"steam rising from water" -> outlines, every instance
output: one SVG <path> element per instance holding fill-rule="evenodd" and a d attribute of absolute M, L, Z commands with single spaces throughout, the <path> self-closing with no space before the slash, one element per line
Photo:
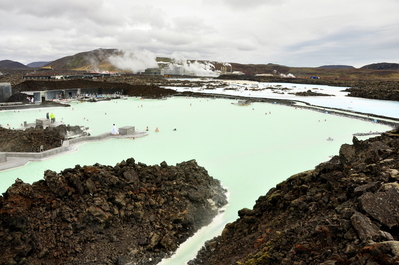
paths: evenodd
<path fill-rule="evenodd" d="M 135 73 L 143 72 L 146 68 L 157 68 L 162 65 L 164 75 L 165 74 L 176 75 L 208 76 L 216 76 L 219 74 L 215 72 L 215 66 L 211 62 L 203 61 L 188 61 L 181 53 L 173 53 L 170 62 L 157 62 L 155 54 L 147 50 L 123 50 L 117 54 L 109 57 L 110 63 L 120 69 L 131 71 Z"/>
<path fill-rule="evenodd" d="M 178 53 L 173 53 L 172 56 L 172 62 L 167 66 L 171 69 L 181 68 L 186 75 L 203 76 L 217 76 L 218 74 L 214 72 L 215 68 L 215 67 L 211 62 L 205 61 L 197 62 L 199 61 L 188 61 L 182 54 Z"/>
<path fill-rule="evenodd" d="M 119 68 L 119 69 L 132 71 L 133 73 L 137 73 L 143 71 L 147 68 L 154 68 L 158 67 L 155 54 L 149 51 L 145 50 L 125 50 L 120 52 L 120 54 L 110 56 L 109 59 L 110 63 Z"/>

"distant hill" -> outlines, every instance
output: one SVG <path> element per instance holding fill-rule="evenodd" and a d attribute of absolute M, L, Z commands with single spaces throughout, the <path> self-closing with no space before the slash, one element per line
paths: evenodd
<path fill-rule="evenodd" d="M 193 60 L 188 57 L 187 61 L 195 61 L 206 64 L 212 63 L 215 70 L 221 71 L 228 74 L 235 73 L 241 73 L 247 76 L 253 76 L 260 74 L 278 77 L 293 76 L 307 79 L 311 76 L 316 76 L 323 79 L 340 80 L 379 79 L 399 80 L 399 64 L 393 63 L 380 63 L 367 65 L 360 68 L 356 68 L 349 65 L 323 65 L 319 67 L 292 67 L 273 63 L 261 64 L 244 64 L 232 62 L 222 62 L 203 60 Z M 0 70 L 35 70 L 32 68 L 39 68 L 45 66 L 51 67 L 55 71 L 67 71 L 71 70 L 84 71 L 111 71 L 120 72 L 129 71 L 120 69 L 109 61 L 110 56 L 120 56 L 120 59 L 127 59 L 122 63 L 131 64 L 135 58 L 118 49 L 99 49 L 78 53 L 74 55 L 63 57 L 51 62 L 46 62 L 40 61 L 31 63 L 27 66 L 10 60 L 0 61 Z M 173 62 L 173 58 L 157 57 L 156 59 L 159 64 Z M 138 64 L 143 63 L 138 60 Z"/>
<path fill-rule="evenodd" d="M 317 68 L 345 68 L 350 69 L 354 68 L 353 66 L 345 65 L 324 65 Z"/>
<path fill-rule="evenodd" d="M 385 62 L 381 63 L 377 63 L 366 65 L 360 68 L 362 69 L 366 69 L 381 70 L 399 70 L 399 64 L 397 63 L 388 63 Z"/>
<path fill-rule="evenodd" d="M 33 68 L 39 68 L 51 63 L 52 62 L 33 62 L 26 65 L 27 66 Z"/>
<path fill-rule="evenodd" d="M 98 49 L 93 51 L 83 52 L 71 56 L 67 56 L 54 61 L 49 64 L 53 69 L 58 70 L 82 70 L 89 71 L 108 70 L 112 70 L 112 66 L 108 60 L 109 56 L 114 55 L 118 53 L 118 49 Z"/>
<path fill-rule="evenodd" d="M 0 62 L 0 69 L 3 70 L 26 70 L 30 68 L 21 63 L 9 60 L 3 60 L 1 61 Z"/>

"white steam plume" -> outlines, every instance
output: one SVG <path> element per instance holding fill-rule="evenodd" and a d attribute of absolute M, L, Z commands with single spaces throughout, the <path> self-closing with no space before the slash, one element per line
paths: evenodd
<path fill-rule="evenodd" d="M 173 71 L 176 72 L 176 69 L 181 69 L 182 74 L 188 75 L 199 76 L 217 76 L 218 74 L 214 72 L 215 67 L 211 62 L 205 61 L 200 62 L 196 61 L 189 61 L 180 53 L 176 53 L 176 52 L 172 54 L 172 63 L 170 63 L 168 67 Z"/>
<path fill-rule="evenodd" d="M 296 78 L 295 75 L 294 75 L 290 73 L 286 74 L 280 73 L 280 76 L 284 78 Z"/>
<path fill-rule="evenodd" d="M 95 72 L 99 72 L 99 66 L 98 68 L 99 62 L 99 61 L 96 57 L 90 56 L 88 57 L 87 58 L 88 62 L 89 60 L 90 66 L 91 69 L 87 69 Z"/>
<path fill-rule="evenodd" d="M 137 73 L 143 71 L 148 68 L 157 68 L 158 66 L 155 54 L 147 50 L 121 50 L 119 55 L 113 55 L 109 57 L 110 63 L 120 69 L 132 71 L 133 73 Z"/>
<path fill-rule="evenodd" d="M 155 54 L 149 51 L 145 50 L 122 50 L 118 52 L 120 53 L 110 56 L 109 59 L 110 63 L 120 69 L 132 71 L 134 73 L 141 72 L 148 68 L 158 68 L 159 64 L 157 63 Z M 214 72 L 215 68 L 211 62 L 203 61 L 189 61 L 180 53 L 173 53 L 171 58 L 173 62 L 167 63 L 163 63 L 168 65 L 164 69 L 164 74 L 179 75 L 208 76 L 217 76 L 219 73 Z"/>
<path fill-rule="evenodd" d="M 88 52 L 88 53 L 85 58 L 85 59 L 89 64 L 89 65 L 86 70 L 89 71 L 99 72 L 100 71 L 100 67 L 99 67 L 102 61 L 104 61 L 108 60 L 109 54 L 107 51 L 107 50 L 102 49 L 98 49 Z"/>

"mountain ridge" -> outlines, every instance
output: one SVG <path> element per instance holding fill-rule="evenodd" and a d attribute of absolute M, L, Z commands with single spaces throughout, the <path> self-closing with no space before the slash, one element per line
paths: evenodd
<path fill-rule="evenodd" d="M 0 63 L 0 70 L 26 70 L 30 68 L 21 63 L 15 61 L 9 60 L 1 60 Z"/>
<path fill-rule="evenodd" d="M 317 67 L 293 67 L 277 64 L 270 63 L 264 64 L 245 64 L 233 62 L 221 62 L 205 60 L 197 60 L 187 59 L 186 62 L 212 63 L 215 68 L 213 69 L 223 72 L 231 73 L 235 72 L 242 73 L 246 75 L 269 74 L 276 76 L 286 76 L 290 74 L 296 77 L 308 78 L 310 76 L 314 76 L 326 79 L 353 80 L 356 79 L 382 79 L 399 80 L 399 64 L 393 63 L 376 63 L 370 64 L 357 68 L 347 65 L 325 65 Z M 48 66 L 57 71 L 71 70 L 90 71 L 130 72 L 132 71 L 123 70 L 112 64 L 109 60 L 110 56 L 120 56 L 120 60 L 125 59 L 133 61 L 138 59 L 133 56 L 133 58 L 123 58 L 123 50 L 113 49 L 99 49 L 87 51 L 60 58 L 46 64 L 43 66 Z M 12 69 L 27 70 L 32 69 L 20 63 L 8 60 L 0 61 L 0 70 Z M 155 61 L 168 63 L 174 60 L 171 58 L 157 57 Z M 31 63 L 29 66 L 34 65 L 40 67 L 44 65 Z"/>
<path fill-rule="evenodd" d="M 366 65 L 360 68 L 362 69 L 366 69 L 383 70 L 399 70 L 399 64 L 397 63 L 391 63 L 384 62 L 380 63 L 375 63 Z"/>
<path fill-rule="evenodd" d="M 31 68 L 38 68 L 43 67 L 51 63 L 51 61 L 39 61 L 37 62 L 32 62 L 26 65 L 27 66 Z"/>

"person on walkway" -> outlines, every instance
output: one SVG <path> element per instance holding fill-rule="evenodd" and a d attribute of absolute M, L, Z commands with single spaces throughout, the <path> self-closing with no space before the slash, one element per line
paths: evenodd
<path fill-rule="evenodd" d="M 49 112 L 46 113 L 46 118 L 49 119 L 50 119 L 49 114 Z"/>
<path fill-rule="evenodd" d="M 115 136 L 118 134 L 118 131 L 114 123 L 111 130 L 111 134 Z"/>
<path fill-rule="evenodd" d="M 52 112 L 50 115 L 51 123 L 55 123 L 55 116 Z"/>

